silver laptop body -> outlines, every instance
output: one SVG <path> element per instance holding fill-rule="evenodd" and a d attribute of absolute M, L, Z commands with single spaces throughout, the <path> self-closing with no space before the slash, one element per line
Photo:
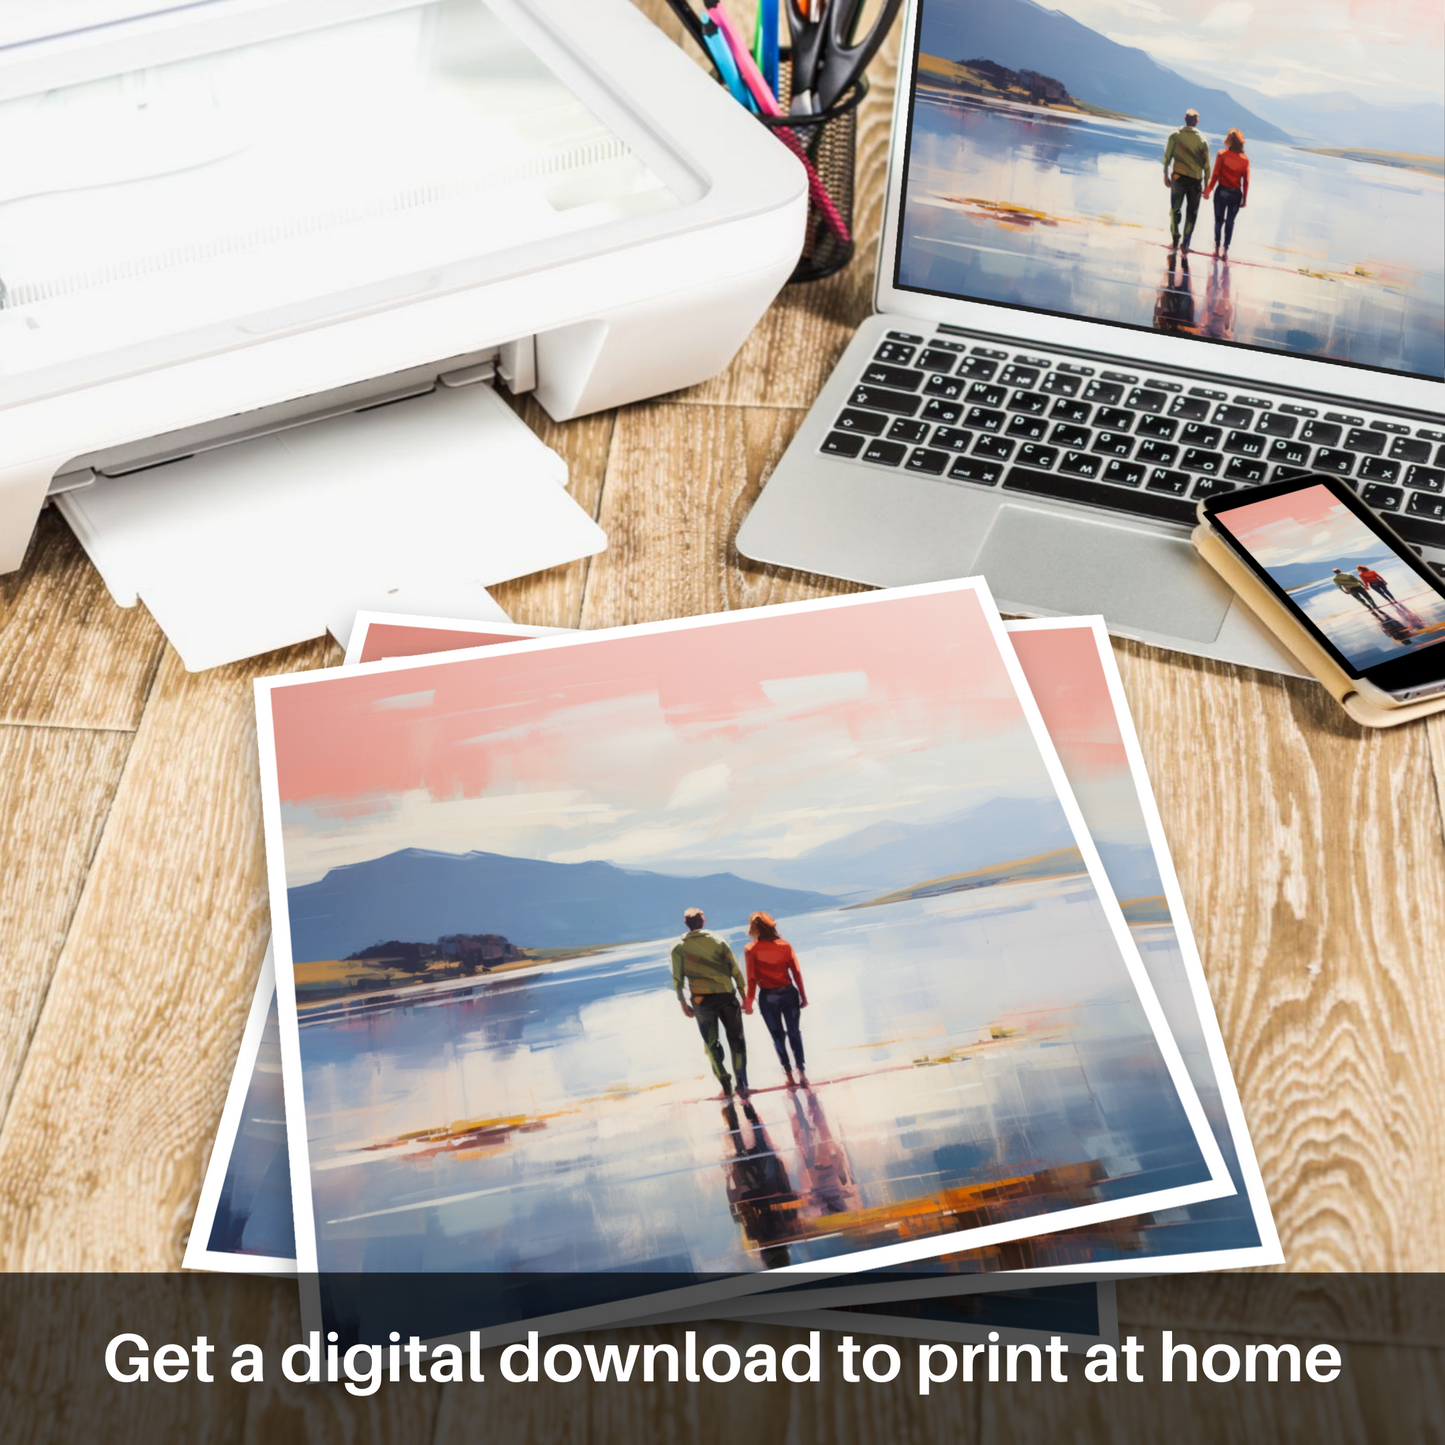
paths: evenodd
<path fill-rule="evenodd" d="M 1279 144 L 1254 144 L 1256 210 L 1240 210 L 1234 256 L 1215 257 L 1211 205 L 1202 201 L 1190 250 L 1173 248 L 1162 148 L 1168 127 L 1051 108 L 1008 84 L 1007 67 L 945 66 L 924 52 L 918 123 L 913 116 L 922 14 L 947 9 L 949 22 L 987 5 L 991 20 L 977 47 L 1000 46 L 998 13 L 1041 38 L 1064 17 L 1023 0 L 922 0 L 907 11 L 873 314 L 858 330 L 737 536 L 738 550 L 753 560 L 885 586 L 983 573 L 1004 611 L 1032 616 L 1101 613 L 1114 633 L 1190 653 L 1297 675 L 1301 670 L 1194 554 L 1188 536 L 1201 495 L 1312 470 L 1347 476 L 1437 570 L 1445 573 L 1445 390 L 1439 272 L 1408 278 L 1341 271 L 1337 262 L 1277 254 L 1279 191 L 1311 187 L 1287 166 L 1364 165 L 1334 185 L 1372 195 L 1379 171 L 1411 188 L 1410 256 L 1445 257 L 1445 205 L 1439 181 Z M 1089 127 L 1106 134 L 1108 167 L 1139 186 L 1134 169 L 1154 146 L 1159 229 L 1015 204 L 1007 175 L 1048 166 L 1048 143 L 1087 148 Z M 1119 269 L 1153 276 L 1151 296 L 1107 276 L 1131 325 L 999 303 L 1001 294 L 1027 306 L 1031 274 L 1045 303 L 1071 281 L 1070 247 L 1089 266 L 1097 245 L 1115 246 Z M 1337 312 L 1322 351 L 1359 351 L 1369 367 L 1302 355 L 1288 343 L 1322 305 Z M 988 172 L 988 146 L 1001 128 L 1024 128 L 1032 148 Z M 1233 101 L 1217 101 L 1213 117 L 1199 100 L 1212 163 Z M 1100 165 L 1075 190 L 1086 210 Z M 1183 83 L 1181 110 L 1210 87 Z M 970 299 L 974 288 L 993 289 L 994 300 Z M 1401 312 L 1397 333 L 1378 320 Z"/>

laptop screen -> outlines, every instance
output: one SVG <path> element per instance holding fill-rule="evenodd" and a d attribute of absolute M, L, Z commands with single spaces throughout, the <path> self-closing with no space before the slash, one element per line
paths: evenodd
<path fill-rule="evenodd" d="M 1440 8 L 1407 0 L 1357 0 L 1346 8 L 1304 0 L 1054 0 L 1051 8 L 1024 0 L 921 0 L 894 285 L 904 289 L 1433 378 L 1445 377 L 1445 66 Z"/>

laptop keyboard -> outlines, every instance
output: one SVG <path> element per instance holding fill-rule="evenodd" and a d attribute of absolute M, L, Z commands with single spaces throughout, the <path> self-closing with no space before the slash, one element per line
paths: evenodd
<path fill-rule="evenodd" d="M 1019 353 L 950 336 L 888 331 L 819 449 L 826 454 L 936 478 L 946 483 L 998 488 L 1105 508 L 1121 513 L 1193 525 L 1198 499 L 1240 487 L 1321 472 L 1348 479 L 1368 506 L 1386 515 L 1392 527 L 1411 543 L 1445 549 L 1445 431 L 1375 413 L 1348 413 L 1297 403 L 1286 393 L 1236 393 L 1157 370 L 1137 374 L 1080 363 L 1062 354 Z"/>

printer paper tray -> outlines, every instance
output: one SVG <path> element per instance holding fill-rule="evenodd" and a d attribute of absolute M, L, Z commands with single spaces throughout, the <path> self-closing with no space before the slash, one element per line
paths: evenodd
<path fill-rule="evenodd" d="M 344 645 L 360 608 L 485 619 L 502 615 L 484 589 L 493 583 L 594 554 L 605 546 L 605 534 L 565 491 L 566 464 L 524 425 L 488 385 L 472 385 L 433 393 L 267 435 L 62 494 L 55 499 L 116 598 L 125 607 L 143 599 L 191 671 L 209 668 L 332 632 Z"/>

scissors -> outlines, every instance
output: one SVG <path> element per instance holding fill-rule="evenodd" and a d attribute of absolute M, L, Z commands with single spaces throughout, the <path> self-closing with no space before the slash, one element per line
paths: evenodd
<path fill-rule="evenodd" d="M 793 114 L 826 111 L 855 82 L 880 48 L 900 8 L 902 0 L 884 0 L 872 26 L 861 39 L 856 36 L 866 0 L 787 0 L 787 12 L 792 45 L 793 98 L 790 109 Z"/>

